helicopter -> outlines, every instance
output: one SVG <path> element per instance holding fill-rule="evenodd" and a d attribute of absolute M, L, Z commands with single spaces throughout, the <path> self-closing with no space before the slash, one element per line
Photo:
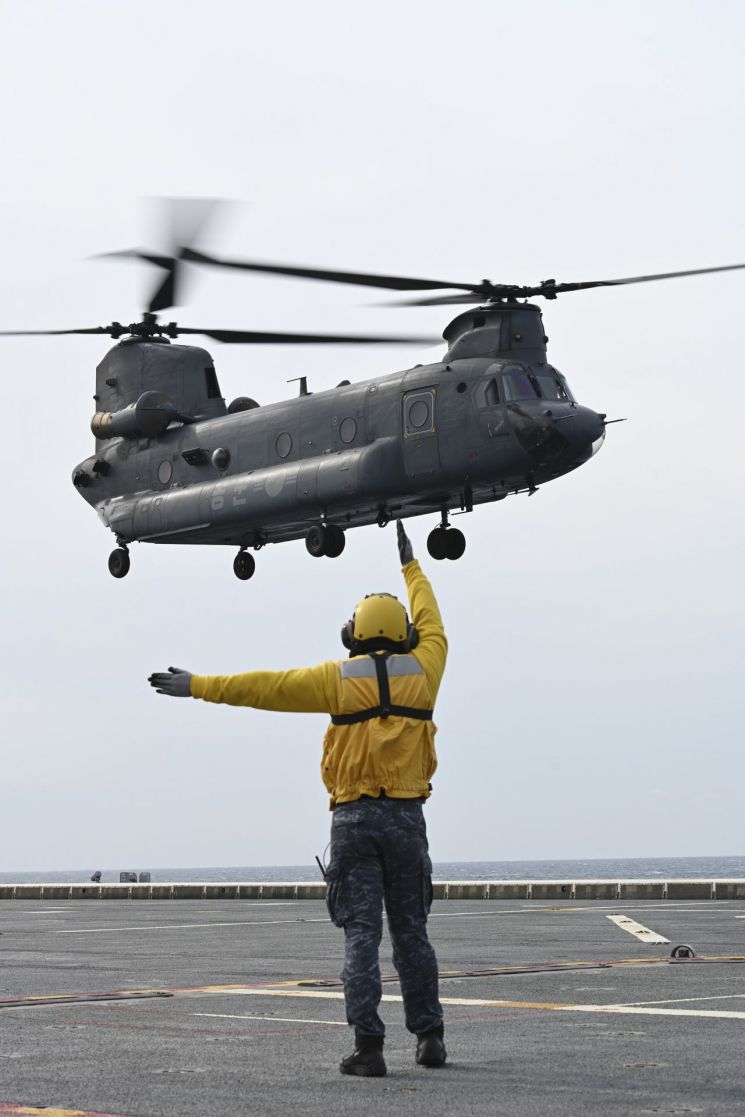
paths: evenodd
<path fill-rule="evenodd" d="M 465 534 L 451 525 L 449 516 L 520 493 L 534 494 L 539 487 L 580 467 L 599 451 L 611 419 L 577 402 L 564 375 L 548 362 L 541 310 L 529 298 L 552 299 L 569 292 L 741 269 L 741 264 L 607 280 L 560 283 L 551 278 L 532 286 L 410 278 L 226 259 L 196 251 L 192 238 L 183 238 L 163 254 L 137 249 L 115 254 L 146 261 L 165 271 L 139 322 L 65 330 L 1 331 L 5 334 L 106 334 L 116 342 L 96 368 L 94 452 L 74 468 L 71 482 L 117 539 L 107 565 L 115 579 L 128 575 L 132 542 L 237 547 L 232 570 L 241 581 L 253 577 L 256 565 L 253 554 L 268 544 L 304 538 L 310 556 L 336 558 L 344 551 L 348 529 L 376 523 L 384 528 L 392 519 L 434 514 L 440 519 L 427 538 L 427 551 L 435 560 L 458 560 L 466 550 Z M 345 379 L 332 389 L 312 393 L 301 375 L 296 398 L 261 406 L 246 395 L 225 403 L 211 355 L 204 348 L 176 342 L 182 336 L 201 335 L 227 344 L 432 344 L 432 338 L 295 334 L 182 326 L 158 317 L 176 304 L 184 264 L 428 294 L 397 305 L 468 305 L 442 332 L 447 348 L 441 360 L 355 383 Z"/>

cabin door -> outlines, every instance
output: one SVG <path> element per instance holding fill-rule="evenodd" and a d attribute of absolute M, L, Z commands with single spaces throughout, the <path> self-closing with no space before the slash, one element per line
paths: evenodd
<path fill-rule="evenodd" d="M 440 463 L 436 422 L 436 388 L 416 389 L 405 393 L 402 398 L 402 428 L 404 465 L 406 473 L 410 478 L 436 473 L 440 467 Z"/>

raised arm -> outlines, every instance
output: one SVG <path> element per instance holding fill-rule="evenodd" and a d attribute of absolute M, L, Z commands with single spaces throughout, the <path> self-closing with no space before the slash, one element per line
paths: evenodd
<path fill-rule="evenodd" d="M 441 616 L 431 585 L 413 555 L 413 547 L 399 520 L 397 526 L 399 551 L 408 593 L 410 617 L 419 634 L 419 642 L 413 654 L 423 667 L 434 702 L 444 673 L 448 647 Z"/>

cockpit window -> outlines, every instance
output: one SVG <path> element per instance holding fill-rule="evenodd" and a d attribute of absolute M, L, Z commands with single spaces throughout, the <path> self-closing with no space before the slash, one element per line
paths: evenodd
<path fill-rule="evenodd" d="M 502 378 L 505 400 L 508 402 L 516 400 L 533 400 L 539 398 L 536 383 L 536 379 L 525 372 L 518 369 L 512 369 L 503 373 Z"/>
<path fill-rule="evenodd" d="M 567 402 L 569 397 L 565 387 L 556 375 L 550 374 L 544 374 L 537 377 L 542 397 L 548 400 L 563 401 Z"/>

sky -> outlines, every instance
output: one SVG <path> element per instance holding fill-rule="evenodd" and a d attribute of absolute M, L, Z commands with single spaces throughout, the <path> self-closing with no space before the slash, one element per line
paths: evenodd
<path fill-rule="evenodd" d="M 219 254 L 355 270 L 518 283 L 599 279 L 745 262 L 743 125 L 745 8 L 737 2 L 508 3 L 503 0 L 317 3 L 83 2 L 19 4 L 1 0 L 0 101 L 2 107 L 1 329 L 68 328 L 136 320 L 154 278 L 147 265 L 92 256 L 158 241 L 143 198 L 226 197 L 236 203 L 203 247 Z M 543 307 L 550 356 L 581 402 L 616 419 L 599 455 L 573 474 L 460 519 L 469 546 L 461 562 L 434 563 L 425 552 L 432 516 L 408 521 L 415 550 L 436 589 L 451 651 L 436 711 L 439 766 L 426 812 L 434 861 L 743 854 L 738 789 L 743 785 L 743 447 L 739 419 L 745 272 L 570 294 Z M 324 717 L 257 712 L 156 696 L 146 676 L 171 664 L 204 674 L 303 666 L 344 655 L 338 631 L 365 592 L 403 592 L 393 527 L 356 529 L 339 561 L 312 560 L 301 541 L 261 551 L 254 580 L 241 584 L 232 573 L 233 549 L 133 546 L 130 576 L 115 582 L 105 564 L 114 540 L 70 484 L 71 468 L 90 453 L 95 367 L 108 347 L 100 338 L 2 338 L 3 547 L 0 552 L 2 777 L 0 781 L 0 871 L 309 864 L 327 843 L 330 817 L 319 771 Z M 391 309 L 374 291 L 205 270 L 194 276 L 180 322 L 232 328 L 442 334 L 449 308 Z M 290 378 L 305 374 L 313 391 L 439 359 L 443 348 L 224 347 L 210 342 L 225 398 L 246 394 L 264 403 L 296 394 Z"/>

